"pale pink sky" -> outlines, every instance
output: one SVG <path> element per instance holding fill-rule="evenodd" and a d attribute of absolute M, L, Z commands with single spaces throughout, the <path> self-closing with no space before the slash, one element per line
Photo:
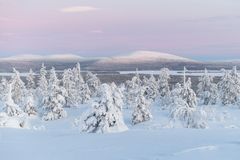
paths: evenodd
<path fill-rule="evenodd" d="M 148 50 L 165 52 L 197 59 L 231 59 L 240 58 L 240 1 L 236 0 L 200 0 L 202 1 L 191 0 L 99 0 L 0 0 L 0 56 L 14 55 L 19 54 L 53 54 L 70 53 L 85 56 L 106 56 L 120 54 L 126 54 L 133 51 L 140 50 Z"/>

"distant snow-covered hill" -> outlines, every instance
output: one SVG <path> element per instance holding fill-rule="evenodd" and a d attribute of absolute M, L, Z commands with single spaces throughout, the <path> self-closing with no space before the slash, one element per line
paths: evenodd
<path fill-rule="evenodd" d="M 3 61 L 7 61 L 11 62 L 16 61 L 20 62 L 21 61 L 79 61 L 84 59 L 86 58 L 77 55 L 71 54 L 62 54 L 46 55 L 36 55 L 30 54 L 26 54 L 24 55 L 20 55 L 12 56 L 8 57 L 0 58 L 0 62 Z"/>
<path fill-rule="evenodd" d="M 117 71 L 122 70 L 126 71 L 127 70 L 134 70 L 137 68 L 141 70 L 158 70 L 161 68 L 165 67 L 173 69 L 182 69 L 184 65 L 185 66 L 199 65 L 201 63 L 194 60 L 171 54 L 158 52 L 150 51 L 137 51 L 130 54 L 123 56 L 118 56 L 108 57 L 97 61 L 88 68 L 91 70 L 100 70 L 98 69 L 109 71 L 109 70 L 113 70 Z"/>
<path fill-rule="evenodd" d="M 188 69 L 197 70 L 201 70 L 205 68 L 216 70 L 223 68 L 229 69 L 235 65 L 240 67 L 240 61 L 234 60 L 223 62 L 205 62 L 197 61 L 187 58 L 171 54 L 159 52 L 151 51 L 137 51 L 132 53 L 119 56 L 107 57 L 82 57 L 78 55 L 70 54 L 41 55 L 19 55 L 8 57 L 4 57 L 0 58 L 0 72 L 8 72 L 12 71 L 13 66 L 21 72 L 27 72 L 31 68 L 37 72 L 40 68 L 43 61 L 48 68 L 52 66 L 59 70 L 73 67 L 77 62 L 81 62 L 81 67 L 83 70 L 100 71 L 131 71 L 136 70 L 137 67 L 140 70 L 158 70 L 164 67 L 174 70 L 182 70 L 185 65 Z"/>
<path fill-rule="evenodd" d="M 171 54 L 158 52 L 150 51 L 137 51 L 133 53 L 125 56 L 118 56 L 106 58 L 99 61 L 98 63 L 123 63 L 127 64 L 134 63 L 155 62 L 159 61 L 162 62 L 195 62 L 194 60 L 178 56 Z"/>

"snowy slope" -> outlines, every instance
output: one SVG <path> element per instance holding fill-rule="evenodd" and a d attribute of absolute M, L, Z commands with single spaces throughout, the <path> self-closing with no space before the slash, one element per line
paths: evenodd
<path fill-rule="evenodd" d="M 130 129 L 126 132 L 110 134 L 92 134 L 80 133 L 78 128 L 75 127 L 73 123 L 75 118 L 79 117 L 89 106 L 85 105 L 78 108 L 67 109 L 69 117 L 56 121 L 46 122 L 36 119 L 31 120 L 31 129 L 20 129 L 0 128 L 0 154 L 2 159 L 7 160 L 40 160 L 44 159 L 61 160 L 69 159 L 72 160 L 76 159 L 87 160 L 150 160 L 226 160 L 238 160 L 240 156 L 239 150 L 240 148 L 240 128 L 239 119 L 240 110 L 237 108 L 216 106 L 214 107 L 208 106 L 213 116 L 209 123 L 209 129 L 186 129 L 179 126 L 172 127 L 169 121 L 167 112 L 161 109 L 156 105 L 152 106 L 153 119 L 151 121 L 134 126 L 131 123 L 131 117 L 132 109 L 124 109 L 125 122 Z"/>
<path fill-rule="evenodd" d="M 135 63 L 152 62 L 150 61 L 155 62 L 159 61 L 166 62 L 193 62 L 195 61 L 187 58 L 186 58 L 178 56 L 171 54 L 158 52 L 150 51 L 137 51 L 133 53 L 125 56 L 117 56 L 104 59 L 98 62 L 101 63 Z"/>

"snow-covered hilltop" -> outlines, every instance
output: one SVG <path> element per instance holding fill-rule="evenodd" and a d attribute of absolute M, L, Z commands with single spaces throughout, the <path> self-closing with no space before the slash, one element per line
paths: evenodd
<path fill-rule="evenodd" d="M 71 61 L 75 62 L 83 60 L 84 58 L 80 56 L 72 54 L 61 54 L 45 55 L 41 55 L 27 54 L 23 54 L 25 55 L 20 55 L 12 56 L 8 57 L 0 58 L 0 62 L 3 61 L 11 61 L 9 62 L 13 61 L 12 62 L 16 61 L 20 62 L 18 61 Z"/>
<path fill-rule="evenodd" d="M 107 57 L 85 57 L 73 54 L 37 55 L 32 54 L 30 55 L 20 55 L 0 58 L 0 71 L 4 72 L 11 71 L 13 67 L 22 72 L 27 72 L 25 65 L 30 66 L 34 70 L 39 70 L 43 61 L 47 67 L 54 66 L 58 70 L 63 70 L 69 67 L 74 66 L 76 62 L 81 62 L 83 70 L 102 71 L 133 71 L 137 68 L 140 70 L 159 70 L 164 67 L 166 67 L 172 70 L 181 70 L 185 66 L 192 70 L 204 70 L 205 67 L 211 70 L 219 70 L 222 68 L 231 69 L 232 66 L 240 66 L 240 64 L 234 61 L 224 62 L 203 62 L 179 56 L 172 54 L 153 51 L 136 51 L 132 53 L 123 53 L 119 56 Z"/>
<path fill-rule="evenodd" d="M 134 70 L 137 68 L 141 70 L 159 70 L 164 67 L 169 67 L 167 68 L 178 70 L 183 68 L 183 66 L 202 66 L 200 62 L 187 58 L 171 54 L 152 51 L 138 51 L 125 55 L 109 57 L 102 59 L 99 60 L 89 66 L 88 69 L 97 70 L 101 69 L 107 71 L 111 70 L 112 71 L 116 71 L 123 70 L 125 71 Z"/>
<path fill-rule="evenodd" d="M 58 70 L 62 70 L 72 66 L 77 62 L 81 62 L 83 70 L 92 70 L 96 71 L 103 70 L 105 71 L 134 70 L 138 68 L 142 70 L 158 70 L 163 67 L 167 67 L 171 69 L 182 69 L 183 66 L 198 65 L 202 63 L 195 61 L 191 59 L 178 56 L 171 54 L 152 51 L 136 51 L 132 53 L 123 53 L 119 56 L 107 57 L 87 57 L 81 56 L 74 54 L 54 54 L 42 55 L 32 54 L 18 55 L 6 57 L 0 57 L 0 70 L 5 72 L 7 71 L 11 71 L 13 67 L 22 72 L 27 72 L 25 65 L 30 66 L 35 70 L 39 70 L 43 61 L 47 67 L 53 66 Z"/>
<path fill-rule="evenodd" d="M 108 62 L 115 63 L 129 63 L 140 62 L 159 61 L 176 61 L 189 62 L 193 62 L 194 60 L 187 58 L 182 57 L 171 54 L 158 52 L 152 51 L 136 51 L 134 52 L 124 56 L 104 57 L 96 57 L 88 58 L 73 54 L 60 54 L 46 55 L 26 54 L 13 56 L 0 58 L 0 62 L 3 61 L 73 61 L 73 62 L 86 60 L 90 60 L 94 59 L 101 63 L 110 63 Z"/>
<path fill-rule="evenodd" d="M 183 58 L 185 57 L 178 56 L 171 54 L 158 52 L 152 51 L 137 51 L 128 55 L 122 56 L 117 56 L 104 59 L 98 62 L 101 63 L 123 63 L 127 64 L 134 63 L 154 62 L 160 61 L 161 62 L 195 62 L 194 60 L 187 58 Z"/>

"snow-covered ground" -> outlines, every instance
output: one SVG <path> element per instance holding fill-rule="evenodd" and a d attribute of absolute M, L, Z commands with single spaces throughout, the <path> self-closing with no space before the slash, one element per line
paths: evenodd
<path fill-rule="evenodd" d="M 99 159 L 100 160 L 158 160 L 162 159 L 177 160 L 195 159 L 208 160 L 238 160 L 240 156 L 240 109 L 232 107 L 212 106 L 205 106 L 208 111 L 210 119 L 209 118 L 208 129 L 187 129 L 182 127 L 180 123 L 176 122 L 170 122 L 167 111 L 161 109 L 156 105 L 152 105 L 153 120 L 133 126 L 131 123 L 131 117 L 132 109 L 124 109 L 124 119 L 130 130 L 121 133 L 97 134 L 93 134 L 81 133 L 78 127 L 74 123 L 75 119 L 80 117 L 89 106 L 84 105 L 77 108 L 66 109 L 68 113 L 68 117 L 60 120 L 46 122 L 34 117 L 28 120 L 28 129 L 6 128 L 0 128 L 0 159 L 7 160 L 33 160 L 61 160 L 70 159 L 93 160 Z"/>

